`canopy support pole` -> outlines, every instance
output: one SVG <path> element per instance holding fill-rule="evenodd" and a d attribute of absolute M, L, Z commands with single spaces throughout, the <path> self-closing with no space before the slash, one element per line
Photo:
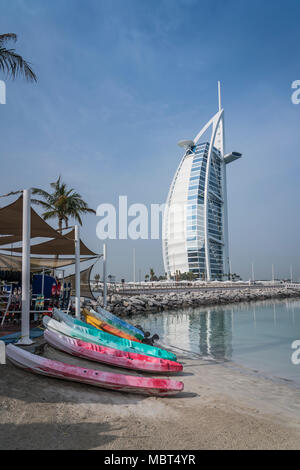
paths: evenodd
<path fill-rule="evenodd" d="M 21 337 L 17 344 L 28 345 L 33 344 L 33 342 L 30 338 L 30 248 L 31 226 L 31 189 L 23 190 L 23 213 L 22 256 L 22 307 L 21 330 Z"/>
<path fill-rule="evenodd" d="M 105 309 L 107 305 L 107 288 L 106 271 L 106 265 L 107 257 L 106 244 L 103 244 L 103 305 Z"/>
<path fill-rule="evenodd" d="M 44 293 L 44 289 L 45 273 L 45 269 L 43 266 L 42 277 L 42 283 L 41 294 L 43 297 Z"/>
<path fill-rule="evenodd" d="M 80 319 L 80 234 L 79 225 L 75 225 L 75 314 L 76 318 Z"/>
<path fill-rule="evenodd" d="M 136 252 L 134 247 L 133 249 L 133 281 L 135 284 L 136 280 Z"/>

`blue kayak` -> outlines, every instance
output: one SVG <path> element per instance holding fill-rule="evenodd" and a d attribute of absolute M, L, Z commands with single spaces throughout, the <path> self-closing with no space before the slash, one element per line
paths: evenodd
<path fill-rule="evenodd" d="M 128 329 L 134 333 L 134 335 L 137 335 L 137 337 L 143 339 L 144 337 L 144 333 L 140 330 L 129 323 L 123 320 L 122 320 L 118 317 L 110 312 L 99 306 L 97 308 L 98 313 L 111 322 L 117 326 L 119 326 Z"/>

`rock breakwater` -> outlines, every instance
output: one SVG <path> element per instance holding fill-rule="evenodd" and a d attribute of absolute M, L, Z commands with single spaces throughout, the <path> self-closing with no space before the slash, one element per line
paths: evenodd
<path fill-rule="evenodd" d="M 167 310 L 173 310 L 185 308 L 194 308 L 211 305 L 219 305 L 243 302 L 258 301 L 270 299 L 284 299 L 300 297 L 300 289 L 286 289 L 285 287 L 275 288 L 259 288 L 255 289 L 251 288 L 238 289 L 206 290 L 179 292 L 171 292 L 160 294 L 155 293 L 130 296 L 115 294 L 109 295 L 107 299 L 107 310 L 113 313 L 124 317 L 145 312 L 146 313 L 154 313 Z M 103 307 L 103 297 L 99 296 L 97 303 Z"/>

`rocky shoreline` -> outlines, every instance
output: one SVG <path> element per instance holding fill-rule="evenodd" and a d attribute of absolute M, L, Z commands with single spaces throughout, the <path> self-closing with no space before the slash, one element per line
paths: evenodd
<path fill-rule="evenodd" d="M 153 294 L 130 296 L 123 296 L 119 294 L 113 294 L 108 296 L 107 301 L 107 310 L 119 316 L 127 317 L 135 314 L 148 313 L 156 313 L 162 311 L 186 308 L 194 308 L 211 305 L 219 305 L 273 299 L 286 299 L 300 297 L 300 289 L 286 289 L 285 287 L 275 288 L 265 288 L 261 287 L 256 289 L 233 289 L 235 290 L 224 289 L 216 291 L 207 290 L 203 290 L 196 292 L 186 291 L 188 292 L 172 292 L 161 294 Z M 103 306 L 103 297 L 100 296 L 97 301 L 98 305 Z"/>

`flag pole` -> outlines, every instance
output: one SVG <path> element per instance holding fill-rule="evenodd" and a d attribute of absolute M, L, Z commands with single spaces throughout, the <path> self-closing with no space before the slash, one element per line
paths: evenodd
<path fill-rule="evenodd" d="M 103 305 L 105 309 L 107 305 L 107 286 L 106 273 L 106 269 L 107 255 L 106 244 L 103 244 Z"/>
<path fill-rule="evenodd" d="M 75 314 L 76 318 L 80 319 L 80 232 L 79 225 L 75 225 Z"/>

